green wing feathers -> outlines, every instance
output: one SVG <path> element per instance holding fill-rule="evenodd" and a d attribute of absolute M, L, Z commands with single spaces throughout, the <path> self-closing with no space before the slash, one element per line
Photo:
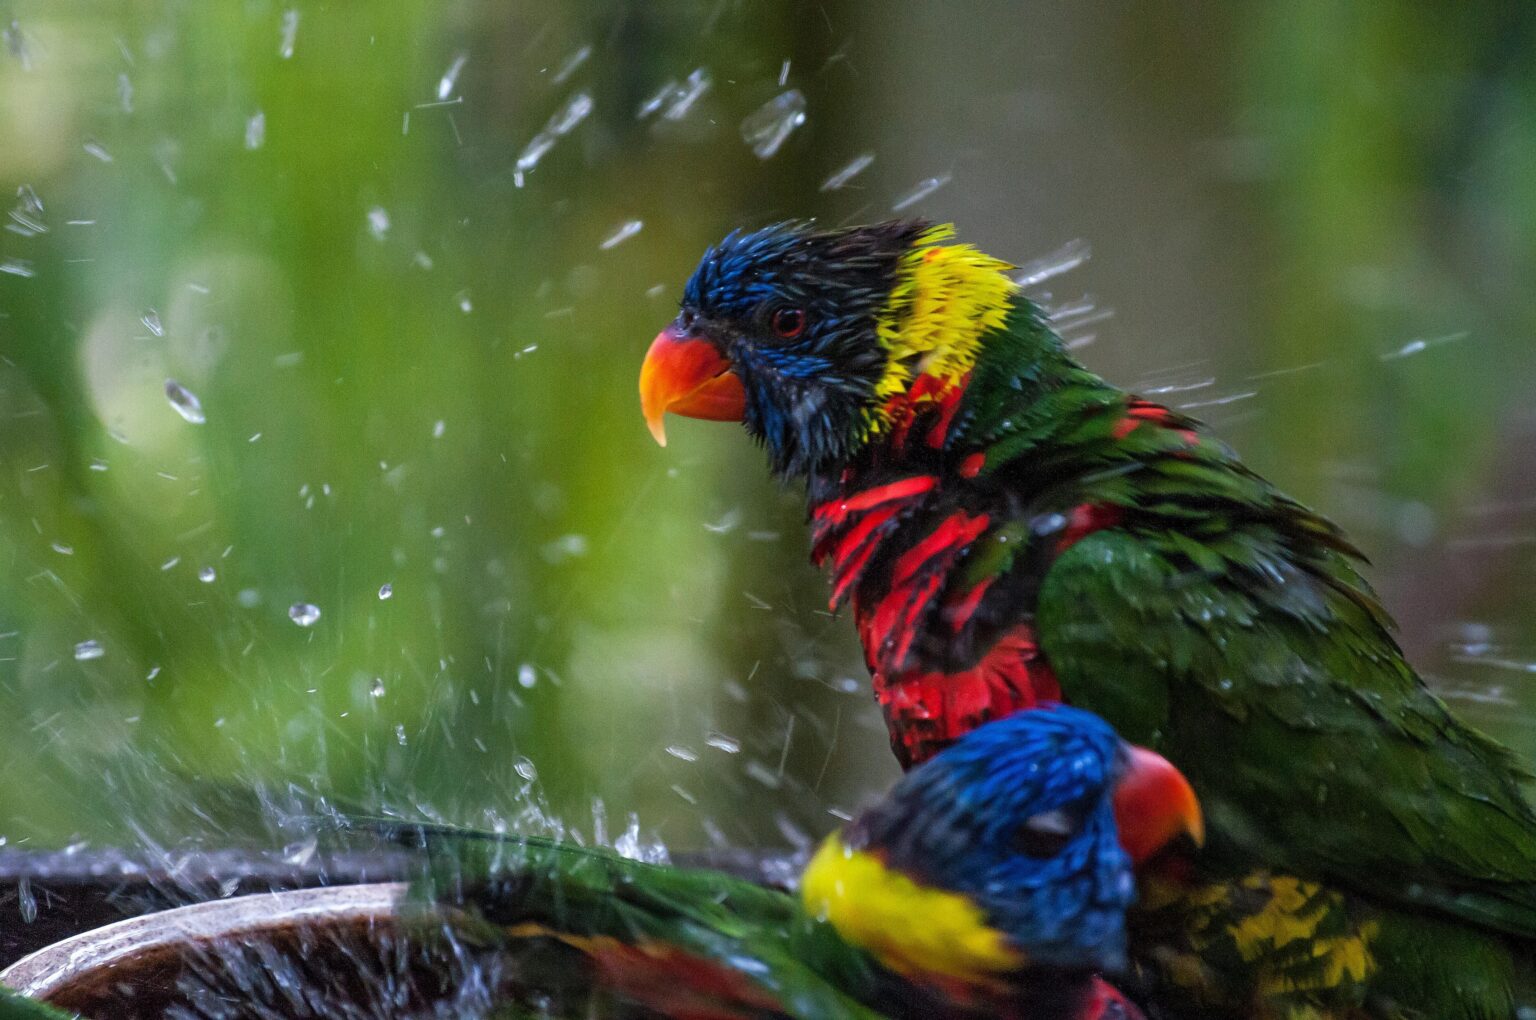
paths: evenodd
<path fill-rule="evenodd" d="M 1456 720 L 1406 665 L 1372 609 L 1343 586 L 1338 565 L 1328 574 L 1288 569 L 1266 583 L 1263 572 L 1195 569 L 1174 542 L 1124 531 L 1105 531 L 1083 540 L 1058 559 L 1045 578 L 1038 611 L 1041 640 L 1068 700 L 1098 710 L 1131 739 L 1158 745 L 1192 777 L 1218 834 L 1237 852 L 1338 882 L 1393 902 L 1432 908 L 1524 938 L 1536 938 L 1536 818 L 1519 785 L 1525 775 L 1507 750 Z"/>

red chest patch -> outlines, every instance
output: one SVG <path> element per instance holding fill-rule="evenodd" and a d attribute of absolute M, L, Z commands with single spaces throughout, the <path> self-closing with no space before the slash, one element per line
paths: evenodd
<path fill-rule="evenodd" d="M 812 561 L 819 566 L 830 566 L 834 585 L 829 607 L 835 610 L 850 594 L 885 534 L 898 523 L 901 516 L 919 504 L 924 496 L 938 486 L 938 477 L 926 474 L 917 475 L 865 489 L 818 505 L 812 512 L 813 540 Z"/>
<path fill-rule="evenodd" d="M 935 474 L 917 474 L 860 488 L 851 476 L 843 480 L 849 490 L 812 508 L 813 561 L 829 568 L 832 576 L 831 608 L 852 598 L 858 632 L 898 758 L 906 767 L 919 763 L 986 721 L 1061 698 L 1059 684 L 1039 647 L 1025 610 L 1010 629 L 1005 618 L 1003 632 L 970 667 L 945 673 L 925 664 L 923 650 L 976 639 L 973 623 L 1000 576 L 987 576 L 968 586 L 955 583 L 964 553 L 995 524 L 988 513 L 955 508 L 941 512 L 932 501 L 941 483 Z M 1064 513 L 1060 531 L 1036 537 L 1042 549 L 1024 570 L 1041 570 L 1053 558 L 1090 533 L 1122 523 L 1120 508 L 1085 503 Z M 922 520 L 922 531 L 902 530 L 908 521 Z M 869 573 L 880 551 L 878 577 Z M 988 632 L 1000 623 L 993 614 Z"/>
<path fill-rule="evenodd" d="M 981 660 L 969 669 L 953 673 L 928 672 L 917 670 L 891 674 L 873 670 L 873 689 L 886 718 L 894 752 L 905 769 L 921 763 L 980 725 L 1013 712 L 1060 700 L 1059 683 L 1040 651 L 1029 626 L 1022 624 L 999 639 Z"/>

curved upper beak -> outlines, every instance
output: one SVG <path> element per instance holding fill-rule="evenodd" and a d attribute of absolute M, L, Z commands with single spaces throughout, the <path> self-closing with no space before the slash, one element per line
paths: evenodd
<path fill-rule="evenodd" d="M 660 445 L 666 446 L 663 418 L 667 412 L 695 418 L 724 421 L 741 421 L 745 411 L 745 390 L 728 362 L 710 341 L 683 334 L 674 326 L 669 326 L 655 338 L 642 364 L 639 387 L 642 410 L 651 433 Z"/>
<path fill-rule="evenodd" d="M 1182 773 L 1163 757 L 1145 748 L 1131 747 L 1128 766 L 1112 796 L 1120 843 L 1137 867 L 1181 836 L 1189 836 L 1198 847 L 1204 840 L 1204 824 L 1201 809 L 1193 789 Z"/>

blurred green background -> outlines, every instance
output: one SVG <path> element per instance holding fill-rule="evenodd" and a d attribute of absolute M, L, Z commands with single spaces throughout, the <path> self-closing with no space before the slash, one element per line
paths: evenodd
<path fill-rule="evenodd" d="M 1413 657 L 1465 713 L 1536 755 L 1536 410 L 1536 9 L 1527 5 L 1265 4 L 572 3 L 397 0 L 364 3 L 20 0 L 0 11 L 0 203 L 10 203 L 0 255 L 0 839 L 20 844 L 234 837 L 244 821 L 212 809 L 215 791 L 258 789 L 257 806 L 316 794 L 375 807 L 640 843 L 795 844 L 821 832 L 894 774 L 848 621 L 827 616 L 823 581 L 807 563 L 800 495 L 777 488 L 739 428 L 673 421 L 666 451 L 649 441 L 634 396 L 638 362 L 704 245 L 731 228 L 794 215 L 865 221 L 900 212 L 956 221 L 963 236 L 1016 263 L 1093 248 L 1092 260 L 1039 290 L 1093 368 L 1209 420 L 1261 470 L 1340 520 L 1363 544 Z M 188 422 L 166 396 L 168 378 L 196 396 L 204 423 Z M 319 608 L 309 627 L 290 618 L 299 603 Z"/>

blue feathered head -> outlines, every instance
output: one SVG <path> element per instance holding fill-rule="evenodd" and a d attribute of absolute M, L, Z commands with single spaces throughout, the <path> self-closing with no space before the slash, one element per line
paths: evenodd
<path fill-rule="evenodd" d="M 1032 967 L 1116 972 L 1126 964 L 1125 912 L 1135 899 L 1134 861 L 1154 853 L 1183 831 L 1200 838 L 1199 812 L 1188 784 L 1174 768 L 1154 753 L 1130 747 L 1100 718 L 1084 711 L 1061 706 L 1022 711 L 980 727 L 901 779 L 886 798 L 828 841 L 806 872 L 803 891 L 808 907 L 828 917 L 849 940 L 865 945 L 900 971 L 929 971 L 979 981 Z"/>
<path fill-rule="evenodd" d="M 824 230 L 801 222 L 782 223 L 748 233 L 735 232 L 708 250 L 687 283 L 677 319 L 657 338 L 642 372 L 641 394 L 653 432 L 662 441 L 661 420 L 665 412 L 723 420 L 741 420 L 766 449 L 780 476 L 800 475 L 845 460 L 867 439 L 881 398 L 880 385 L 890 372 L 891 350 L 879 337 L 878 319 L 890 310 L 902 260 L 931 228 L 921 221 L 894 221 L 866 226 Z"/>

